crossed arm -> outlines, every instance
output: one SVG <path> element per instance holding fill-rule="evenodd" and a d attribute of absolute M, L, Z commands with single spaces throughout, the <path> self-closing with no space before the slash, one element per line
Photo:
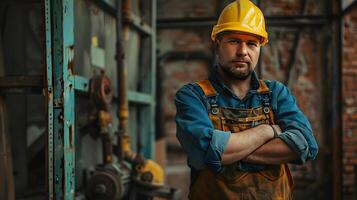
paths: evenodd
<path fill-rule="evenodd" d="M 318 147 L 307 118 L 303 114 L 297 106 L 295 100 L 290 94 L 287 88 L 280 84 L 276 83 L 272 88 L 277 99 L 271 101 L 276 103 L 276 119 L 283 125 L 286 130 L 278 138 L 274 139 L 273 129 L 268 125 L 262 125 L 237 133 L 231 134 L 227 132 L 216 130 L 213 125 L 207 114 L 207 109 L 202 99 L 199 98 L 202 94 L 197 91 L 193 85 L 187 85 L 177 93 L 175 101 L 177 109 L 176 121 L 178 129 L 177 133 L 177 137 L 192 161 L 190 164 L 198 169 L 205 165 L 210 167 L 215 170 L 219 171 L 221 166 L 239 161 L 255 164 L 277 164 L 291 162 L 301 163 L 315 158 L 318 151 Z"/>
<path fill-rule="evenodd" d="M 249 163 L 260 164 L 278 164 L 287 163 L 298 159 L 297 153 L 292 150 L 285 142 L 278 138 L 274 138 L 274 132 L 271 126 L 265 124 L 241 132 L 237 134 L 232 134 L 227 143 L 226 148 L 222 156 L 222 164 L 230 164 L 237 161 L 242 160 Z M 280 127 L 274 124 L 274 128 L 277 130 L 278 134 L 281 133 Z"/>

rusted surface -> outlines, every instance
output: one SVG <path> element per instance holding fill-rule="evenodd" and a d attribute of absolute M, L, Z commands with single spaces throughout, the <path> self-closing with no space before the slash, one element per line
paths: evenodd
<path fill-rule="evenodd" d="M 105 110 L 109 110 L 110 104 L 113 98 L 113 91 L 110 80 L 106 75 L 98 75 L 93 77 L 92 77 L 90 81 L 90 95 L 91 97 L 99 108 Z"/>

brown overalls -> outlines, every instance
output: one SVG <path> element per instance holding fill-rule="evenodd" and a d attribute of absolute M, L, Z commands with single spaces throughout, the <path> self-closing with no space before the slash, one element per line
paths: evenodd
<path fill-rule="evenodd" d="M 293 181 L 287 164 L 275 165 L 271 165 L 266 169 L 261 171 L 251 172 L 241 171 L 238 167 L 238 162 L 235 163 L 225 166 L 225 169 L 222 173 L 218 174 L 207 168 L 200 171 L 190 190 L 189 199 L 196 200 L 272 200 L 288 200 L 292 199 L 292 195 Z M 224 131 L 230 131 L 235 134 L 250 128 L 259 124 L 274 124 L 274 114 L 270 105 L 270 100 L 261 103 L 264 105 L 250 109 L 239 109 L 220 107 L 216 104 L 210 106 L 209 117 L 215 128 Z M 206 97 L 218 96 L 216 92 L 209 80 L 204 80 L 196 83 L 201 87 Z M 269 94 L 269 89 L 264 81 L 260 80 L 260 86 L 257 92 L 260 94 Z"/>

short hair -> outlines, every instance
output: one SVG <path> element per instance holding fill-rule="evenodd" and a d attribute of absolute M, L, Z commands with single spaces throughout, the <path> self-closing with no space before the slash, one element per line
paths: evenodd
<path fill-rule="evenodd" d="M 227 30 L 229 31 L 223 31 L 217 34 L 216 37 L 217 40 L 221 40 L 225 35 L 233 33 L 235 33 L 238 31 L 233 31 Z M 260 43 L 262 43 L 264 40 L 264 38 L 260 36 L 256 35 L 253 35 L 257 37 Z M 254 34 L 246 33 L 252 35 Z M 242 33 L 244 33 L 243 31 Z"/>
<path fill-rule="evenodd" d="M 219 40 L 220 40 L 226 35 L 232 33 L 234 33 L 234 31 L 221 31 L 223 32 L 219 32 L 216 36 L 216 39 Z"/>

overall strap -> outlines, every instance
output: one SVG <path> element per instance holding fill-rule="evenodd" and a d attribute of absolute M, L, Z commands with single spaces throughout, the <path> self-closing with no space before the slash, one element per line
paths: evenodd
<path fill-rule="evenodd" d="M 272 110 L 271 103 L 272 95 L 270 90 L 264 81 L 260 79 L 259 81 L 260 85 L 260 86 L 257 91 L 261 96 L 262 103 L 263 107 L 263 111 L 266 116 L 269 120 L 271 124 L 275 124 L 275 120 L 273 111 Z"/>
<path fill-rule="evenodd" d="M 208 79 L 204 79 L 206 80 L 202 80 L 195 83 L 198 84 L 198 85 L 203 91 L 206 97 L 218 96 L 217 95 L 217 93 L 210 81 Z"/>
<path fill-rule="evenodd" d="M 264 109 L 266 107 L 270 107 L 271 95 L 271 94 L 270 90 L 266 84 L 263 80 L 259 80 L 260 86 L 257 91 L 257 93 L 261 95 L 261 97 Z"/>
<path fill-rule="evenodd" d="M 208 100 L 207 102 L 208 104 L 208 112 L 214 114 L 214 115 L 218 114 L 219 111 L 217 103 L 217 98 L 218 94 L 212 84 L 208 79 L 204 79 L 206 80 L 202 80 L 195 83 L 201 88 Z"/>
<path fill-rule="evenodd" d="M 270 90 L 264 81 L 260 79 L 259 81 L 260 85 L 260 86 L 257 91 L 257 92 L 261 94 L 268 93 L 270 92 Z"/>

